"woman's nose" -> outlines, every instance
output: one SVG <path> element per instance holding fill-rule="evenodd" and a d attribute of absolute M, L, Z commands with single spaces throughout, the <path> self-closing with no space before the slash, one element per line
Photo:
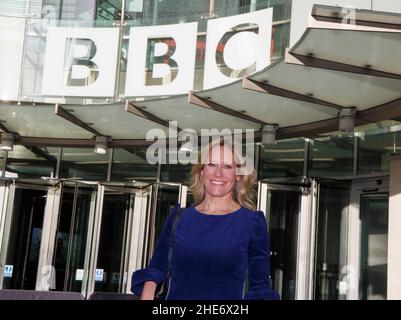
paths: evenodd
<path fill-rule="evenodd" d="M 217 165 L 216 167 L 215 174 L 217 176 L 221 176 L 222 174 L 222 167 L 221 165 Z"/>

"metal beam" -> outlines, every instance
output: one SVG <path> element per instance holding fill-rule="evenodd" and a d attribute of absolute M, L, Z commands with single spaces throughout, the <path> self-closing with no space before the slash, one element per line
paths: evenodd
<path fill-rule="evenodd" d="M 135 105 L 127 100 L 126 102 L 125 109 L 128 112 L 147 120 L 159 124 L 168 128 L 169 126 L 169 122 L 158 117 L 150 113 Z M 177 131 L 181 131 L 181 129 L 177 127 Z"/>
<path fill-rule="evenodd" d="M 265 125 L 269 123 L 267 123 L 259 119 L 254 118 L 238 111 L 228 108 L 217 103 L 212 101 L 212 100 L 201 97 L 198 96 L 191 92 L 188 95 L 188 102 L 201 107 L 211 110 L 223 113 L 234 117 L 243 119 L 248 121 L 257 123 L 261 125 Z"/>
<path fill-rule="evenodd" d="M 328 107 L 334 109 L 341 110 L 343 107 L 339 105 L 319 99 L 315 98 L 311 96 L 300 94 L 293 91 L 288 90 L 281 88 L 265 83 L 247 78 L 243 78 L 243 82 L 242 87 L 245 89 L 251 90 L 259 92 L 273 95 L 286 98 L 305 102 L 319 105 Z"/>
<path fill-rule="evenodd" d="M 36 146 L 25 146 L 25 147 L 37 156 L 41 158 L 45 159 L 50 162 L 57 162 L 57 157 L 52 156 L 48 154 L 38 147 Z"/>
<path fill-rule="evenodd" d="M 5 126 L 6 125 L 4 125 L 2 120 L 0 120 L 0 128 L 3 132 L 7 133 L 11 133 L 10 132 Z"/>
<path fill-rule="evenodd" d="M 96 144 L 94 139 L 67 139 L 53 138 L 33 137 L 29 137 L 23 136 L 18 139 L 18 144 L 26 146 L 36 146 L 59 147 L 92 147 Z M 154 143 L 154 141 L 147 141 L 144 139 L 119 139 L 110 141 L 110 147 L 117 147 L 121 148 L 128 147 L 126 148 L 141 146 L 148 146 Z M 168 144 L 168 138 L 166 142 Z"/>
<path fill-rule="evenodd" d="M 372 122 L 376 122 L 378 121 L 394 119 L 394 118 L 401 117 L 401 98 L 366 110 L 361 111 L 357 113 L 357 118 L 363 121 Z"/>
<path fill-rule="evenodd" d="M 288 51 L 285 56 L 285 62 L 287 63 L 319 68 L 330 70 L 359 74 L 394 79 L 401 79 L 401 75 L 399 74 L 391 73 L 373 69 L 371 68 L 352 65 L 339 62 L 333 61 L 317 58 L 313 56 L 302 55 L 294 52 Z"/>
<path fill-rule="evenodd" d="M 349 13 L 352 9 L 354 15 L 352 23 L 353 25 L 396 30 L 401 30 L 401 16 L 399 15 L 391 14 L 383 12 L 372 12 L 371 10 L 351 8 L 346 8 L 330 6 L 314 5 L 312 9 L 311 16 L 320 21 L 335 23 L 345 24 L 344 21 L 350 21 Z"/>
<path fill-rule="evenodd" d="M 338 124 L 339 119 L 337 117 L 329 119 L 305 124 L 292 126 L 283 128 L 279 128 L 277 132 L 277 139 L 282 139 L 291 138 L 296 136 L 303 137 L 310 137 L 318 135 L 316 134 L 324 133 L 332 131 L 337 131 L 339 123 Z"/>
<path fill-rule="evenodd" d="M 98 131 L 87 124 L 61 107 L 58 103 L 55 106 L 55 114 L 76 125 L 98 136 L 102 136 L 102 134 L 98 132 Z"/>

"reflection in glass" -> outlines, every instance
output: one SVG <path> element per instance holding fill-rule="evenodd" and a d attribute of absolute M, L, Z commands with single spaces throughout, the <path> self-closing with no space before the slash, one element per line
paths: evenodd
<path fill-rule="evenodd" d="M 389 155 L 393 153 L 400 152 L 401 148 L 401 132 L 398 127 L 398 131 L 393 132 L 388 130 L 385 132 L 371 132 L 359 133 L 358 158 L 358 174 L 369 174 L 389 171 Z"/>
<path fill-rule="evenodd" d="M 105 191 L 104 198 L 98 254 L 96 269 L 103 271 L 103 277 L 95 277 L 95 291 L 116 292 L 122 292 L 125 281 L 124 276 L 126 275 L 124 271 L 126 245 L 127 239 L 128 216 L 129 216 L 131 201 L 131 195 L 129 194 L 109 191 Z"/>
<path fill-rule="evenodd" d="M 16 188 L 15 192 L 10 233 L 5 264 L 13 267 L 12 274 L 4 275 L 3 282 L 3 289 L 23 289 L 34 290 L 36 285 L 36 280 L 38 269 L 39 255 L 41 242 L 45 204 L 46 204 L 46 191 L 23 189 Z"/>
<path fill-rule="evenodd" d="M 352 135 L 346 135 L 344 136 L 321 138 L 311 141 L 309 149 L 309 158 L 308 175 L 311 177 L 318 177 L 341 176 L 352 175 L 353 171 L 354 138 Z"/>
<path fill-rule="evenodd" d="M 178 203 L 179 191 L 179 186 L 173 186 L 160 184 L 158 187 L 157 200 L 156 208 L 155 231 L 155 237 L 156 243 L 163 229 L 164 224 L 171 209 Z"/>
<path fill-rule="evenodd" d="M 282 299 L 289 300 L 295 299 L 296 264 L 297 246 L 297 240 L 298 218 L 300 197 L 299 192 L 293 191 L 287 191 L 271 190 L 269 195 L 270 203 L 268 206 L 269 227 L 270 233 L 271 269 L 272 285 L 273 289 L 279 292 Z"/>
<path fill-rule="evenodd" d="M 166 164 L 161 166 L 161 175 L 160 180 L 163 182 L 189 183 L 191 178 L 191 174 L 192 164 L 185 165 L 179 164 Z"/>
<path fill-rule="evenodd" d="M 347 214 L 347 210 L 349 202 L 350 185 L 346 182 L 342 182 L 322 180 L 320 183 L 317 228 L 316 254 L 315 273 L 315 300 L 336 300 L 340 298 L 340 294 L 345 294 L 339 292 L 339 278 L 341 255 L 342 251 L 341 244 L 341 227 L 342 217 Z"/>
<path fill-rule="evenodd" d="M 60 148 L 48 147 L 26 147 L 19 145 L 14 145 L 13 151 L 9 152 L 7 157 L 6 172 L 6 177 L 29 178 L 55 177 L 57 161 L 59 154 Z"/>
<path fill-rule="evenodd" d="M 387 272 L 388 256 L 387 252 L 388 248 L 388 206 L 389 196 L 387 192 L 382 194 L 369 194 L 361 196 L 361 202 L 360 206 L 361 210 L 361 259 L 360 282 L 360 299 L 367 300 L 382 300 L 387 298 Z"/>
<path fill-rule="evenodd" d="M 259 179 L 278 177 L 295 177 L 303 175 L 305 143 L 304 139 L 293 139 L 289 140 L 284 140 L 277 142 L 277 144 L 269 146 L 260 146 L 259 172 Z"/>
<path fill-rule="evenodd" d="M 148 179 L 155 180 L 157 175 L 157 165 L 152 165 L 147 162 L 146 157 L 146 149 L 140 149 L 114 149 L 113 156 L 113 161 L 111 177 L 111 181 L 126 181 L 131 182 L 134 180 L 139 180 Z"/>
<path fill-rule="evenodd" d="M 110 149 L 105 155 L 95 154 L 93 148 L 63 148 L 60 170 L 60 177 L 62 178 L 85 179 L 90 180 L 103 181 L 107 179 L 107 175 Z"/>

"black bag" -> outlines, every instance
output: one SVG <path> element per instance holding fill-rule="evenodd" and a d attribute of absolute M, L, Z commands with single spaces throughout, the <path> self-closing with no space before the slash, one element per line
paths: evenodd
<path fill-rule="evenodd" d="M 161 284 L 157 287 L 155 297 L 156 300 L 165 300 L 169 289 L 171 274 L 173 262 L 173 257 L 174 241 L 175 231 L 178 224 L 180 218 L 185 208 L 180 208 L 180 210 L 179 210 L 174 218 L 171 229 L 170 234 L 169 242 L 168 261 L 168 266 L 166 278 Z"/>

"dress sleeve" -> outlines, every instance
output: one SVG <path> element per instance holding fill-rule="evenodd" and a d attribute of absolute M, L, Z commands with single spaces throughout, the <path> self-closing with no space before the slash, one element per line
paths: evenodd
<path fill-rule="evenodd" d="M 176 215 L 180 209 L 180 205 L 178 204 L 173 208 L 172 208 L 168 216 L 162 232 L 158 240 L 157 245 L 150 262 L 148 267 L 146 268 L 135 271 L 132 275 L 131 290 L 135 295 L 140 296 L 142 293 L 143 288 L 146 281 L 154 281 L 158 286 L 163 283 L 167 275 L 168 263 L 168 258 L 169 244 L 172 224 Z"/>
<path fill-rule="evenodd" d="M 269 238 L 267 224 L 264 214 L 261 211 L 257 211 L 252 218 L 251 233 L 251 238 L 248 250 L 248 291 L 243 298 L 246 300 L 276 300 L 280 299 L 279 294 L 271 289 L 270 284 L 270 253 Z"/>

